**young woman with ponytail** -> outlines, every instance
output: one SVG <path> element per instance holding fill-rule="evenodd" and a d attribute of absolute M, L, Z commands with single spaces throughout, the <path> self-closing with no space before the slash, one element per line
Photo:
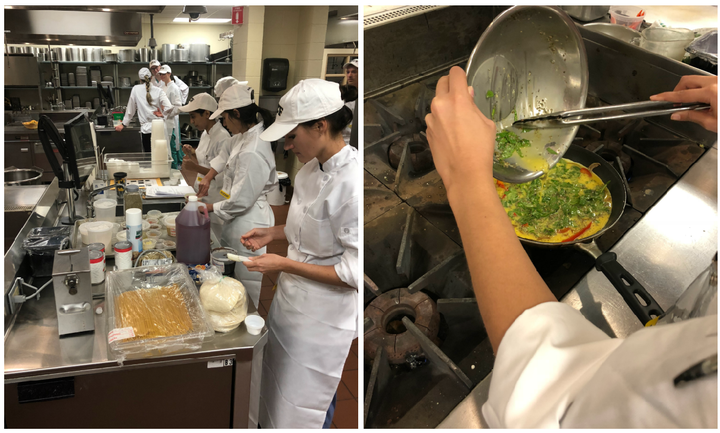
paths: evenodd
<path fill-rule="evenodd" d="M 135 85 L 132 89 L 123 120 L 124 121 L 114 129 L 119 132 L 129 125 L 136 112 L 141 125 L 141 135 L 143 148 L 146 153 L 151 151 L 151 129 L 152 119 L 161 118 L 172 114 L 173 107 L 170 101 L 164 92 L 160 89 L 151 85 L 151 81 L 152 74 L 148 68 L 141 68 L 138 75 L 142 83 Z"/>
<path fill-rule="evenodd" d="M 272 240 L 285 239 L 289 242 L 287 257 L 265 253 L 235 266 L 267 274 L 278 274 L 277 287 L 268 317 L 268 340 L 265 351 L 261 384 L 259 422 L 262 428 L 329 428 L 333 417 L 337 389 L 353 339 L 357 338 L 359 265 L 358 258 L 359 234 L 358 207 L 362 192 L 360 184 L 361 168 L 357 149 L 345 144 L 341 133 L 352 120 L 352 112 L 344 103 L 337 83 L 318 79 L 302 80 L 280 99 L 276 120 L 259 138 L 271 142 L 285 137 L 284 148 L 292 151 L 304 165 L 294 178 L 294 191 L 285 226 L 255 228 L 242 236 L 242 244 L 251 251 L 262 251 Z"/>
<path fill-rule="evenodd" d="M 222 154 L 213 159 L 210 164 L 212 168 L 200 183 L 198 197 L 206 195 L 211 181 L 218 173 L 219 165 L 224 166 L 222 188 L 220 194 L 223 200 L 207 204 L 208 211 L 213 212 L 224 221 L 220 242 L 224 246 L 235 249 L 242 256 L 257 256 L 264 253 L 265 249 L 254 251 L 247 249 L 241 242 L 240 237 L 255 227 L 267 228 L 274 226 L 274 216 L 271 208 L 267 201 L 267 194 L 277 186 L 278 180 L 275 164 L 275 157 L 269 142 L 261 140 L 259 136 L 273 121 L 273 116 L 268 110 L 258 107 L 253 100 L 253 91 L 245 85 L 235 84 L 223 92 L 219 104 L 219 108 L 210 117 L 210 121 L 222 116 L 224 124 L 232 135 L 223 148 L 230 154 Z M 235 278 L 242 282 L 256 307 L 259 303 L 262 275 L 258 272 L 251 272 L 243 266 L 235 266 Z"/>

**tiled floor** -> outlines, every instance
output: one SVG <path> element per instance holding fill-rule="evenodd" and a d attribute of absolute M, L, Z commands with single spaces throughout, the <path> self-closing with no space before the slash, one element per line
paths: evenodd
<path fill-rule="evenodd" d="M 346 361 L 341 380 L 337 392 L 337 403 L 332 425 L 333 428 L 358 429 L 358 423 L 358 340 L 354 339 Z M 263 276 L 260 301 L 258 309 L 261 316 L 266 320 L 274 294 L 273 288 L 277 280 L 277 274 Z M 267 253 L 276 254 L 286 256 L 288 244 L 285 240 L 271 242 L 267 248 Z M 275 217 L 275 225 L 285 224 L 289 205 L 282 206 L 272 206 Z"/>

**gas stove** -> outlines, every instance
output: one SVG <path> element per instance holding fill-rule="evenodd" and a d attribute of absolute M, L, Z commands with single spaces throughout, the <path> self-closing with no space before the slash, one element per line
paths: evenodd
<path fill-rule="evenodd" d="M 425 133 L 424 115 L 428 112 L 437 81 L 445 72 L 413 79 L 389 92 L 378 92 L 365 103 L 365 206 L 364 210 L 365 250 L 365 427 L 430 428 L 437 426 L 458 403 L 491 371 L 494 358 L 476 303 L 459 233 L 441 179 L 434 168 Z M 606 252 L 642 218 L 704 153 L 711 137 L 694 129 L 678 128 L 666 119 L 623 119 L 581 126 L 573 143 L 599 154 L 623 174 L 628 193 L 628 203 L 620 220 L 596 241 L 600 249 Z M 689 66 L 661 61 L 631 52 L 629 48 L 604 36 L 582 31 L 589 57 L 591 84 L 586 106 L 593 107 L 646 99 L 650 95 L 675 86 L 680 74 L 694 73 Z M 526 245 L 526 251 L 541 276 L 559 300 L 594 268 L 594 259 L 586 253 L 570 248 L 550 250 Z M 602 63 L 619 56 L 641 57 L 633 64 L 623 66 L 631 76 L 645 75 L 655 80 L 650 92 L 639 85 L 623 95 L 617 90 L 629 87 L 619 72 L 598 77 L 603 72 Z"/>

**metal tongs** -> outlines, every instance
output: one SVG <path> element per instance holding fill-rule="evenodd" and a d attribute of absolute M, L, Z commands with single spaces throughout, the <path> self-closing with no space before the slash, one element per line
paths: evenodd
<path fill-rule="evenodd" d="M 628 118 L 639 118 L 663 115 L 681 111 L 710 109 L 710 105 L 702 103 L 680 103 L 664 101 L 644 101 L 646 102 L 631 103 L 593 108 L 566 111 L 522 119 L 514 122 L 512 126 L 525 129 L 556 128 L 582 124 L 587 124 L 601 121 Z M 606 112 L 626 111 L 625 113 L 610 115 L 602 115 Z"/>

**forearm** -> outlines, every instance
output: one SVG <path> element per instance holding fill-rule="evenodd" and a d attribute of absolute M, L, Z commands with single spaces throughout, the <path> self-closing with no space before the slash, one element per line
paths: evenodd
<path fill-rule="evenodd" d="M 545 302 L 557 301 L 554 296 L 537 272 L 518 239 L 497 194 L 490 176 L 480 177 L 467 181 L 474 186 L 470 197 L 467 194 L 468 189 L 448 191 L 448 198 L 458 225 L 473 283 L 473 287 L 485 327 L 494 351 L 496 352 L 504 334 L 518 316 L 528 309 Z"/>
<path fill-rule="evenodd" d="M 284 231 L 285 225 L 279 225 L 281 226 L 276 226 L 270 227 L 268 230 L 270 231 L 273 240 L 285 240 L 287 239 L 286 235 Z"/>
<path fill-rule="evenodd" d="M 195 163 L 193 168 L 199 173 L 205 176 L 208 174 L 211 169 L 206 167 L 200 166 L 200 165 Z"/>
<path fill-rule="evenodd" d="M 293 274 L 315 281 L 341 287 L 352 288 L 341 280 L 335 271 L 334 266 L 317 265 L 299 262 L 286 258 L 282 271 Z"/>
<path fill-rule="evenodd" d="M 217 175 L 218 173 L 215 169 L 211 168 L 210 168 L 205 175 L 205 178 L 202 180 L 208 179 L 208 181 L 212 181 Z"/>

